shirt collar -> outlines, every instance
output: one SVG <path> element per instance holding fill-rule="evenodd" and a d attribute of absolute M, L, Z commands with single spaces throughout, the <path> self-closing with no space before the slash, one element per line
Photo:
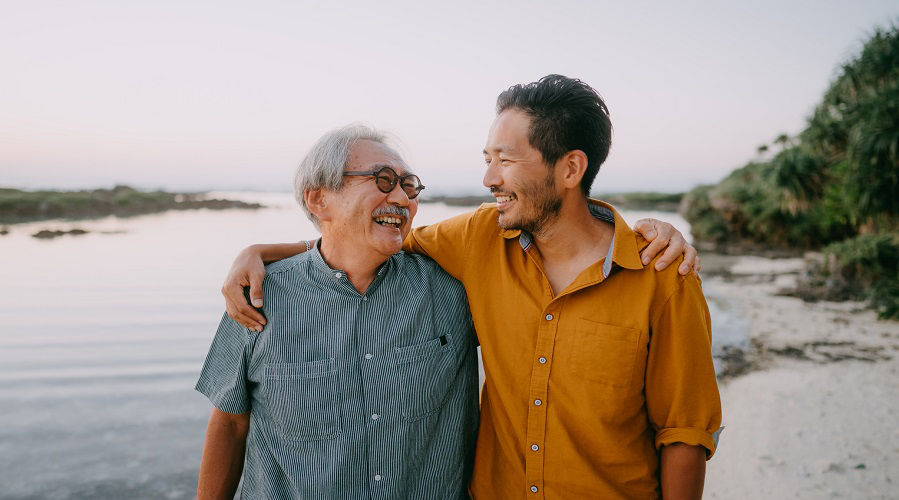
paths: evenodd
<path fill-rule="evenodd" d="M 622 267 L 629 269 L 643 269 L 639 253 L 640 247 L 645 247 L 645 241 L 639 246 L 637 235 L 628 225 L 615 208 L 611 205 L 602 201 L 588 198 L 588 207 L 592 215 L 596 218 L 613 224 L 615 229 L 607 258 L 604 264 L 603 274 L 608 277 L 613 262 Z M 506 239 L 518 237 L 522 250 L 526 251 L 534 241 L 532 235 L 519 229 L 502 229 L 499 234 Z"/>
<path fill-rule="evenodd" d="M 321 239 L 320 237 L 307 253 L 310 254 L 309 260 L 313 268 L 324 276 L 327 282 L 335 284 L 340 283 L 345 287 L 352 287 L 344 270 L 331 268 L 326 262 L 321 254 L 320 249 Z M 392 261 L 399 255 L 404 252 L 400 251 L 387 259 L 384 263 L 380 265 L 374 280 L 369 286 L 366 294 L 373 290 L 380 281 L 381 277 L 389 272 Z"/>

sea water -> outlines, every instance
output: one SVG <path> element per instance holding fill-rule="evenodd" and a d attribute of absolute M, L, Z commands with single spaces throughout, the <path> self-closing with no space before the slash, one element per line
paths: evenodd
<path fill-rule="evenodd" d="M 0 305 L 0 498 L 194 498 L 206 424 L 211 404 L 193 388 L 224 306 L 219 290 L 232 259 L 241 248 L 252 243 L 293 241 L 319 236 L 288 193 L 217 193 L 213 196 L 262 202 L 268 207 L 256 210 L 191 210 L 125 218 L 112 217 L 88 221 L 47 221 L 9 226 L 10 233 L 0 237 L 0 282 L 4 288 Z M 743 342 L 745 326 L 722 300 L 709 296 L 717 345 Z M 474 208 L 421 203 L 415 224 L 429 224 Z M 668 221 L 689 236 L 689 225 L 676 213 L 622 212 L 630 224 L 647 215 Z M 30 237 L 40 229 L 87 229 L 89 234 L 44 240 Z"/>

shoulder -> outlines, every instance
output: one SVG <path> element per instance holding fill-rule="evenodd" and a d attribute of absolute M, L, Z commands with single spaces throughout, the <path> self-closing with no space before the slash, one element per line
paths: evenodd
<path fill-rule="evenodd" d="M 265 266 L 266 274 L 267 277 L 282 275 L 288 275 L 296 273 L 302 269 L 303 265 L 309 258 L 309 252 L 305 252 L 294 256 L 271 263 Z"/>
<path fill-rule="evenodd" d="M 484 245 L 494 245 L 498 242 L 504 241 L 510 234 L 516 235 L 521 231 L 513 229 L 504 229 L 498 225 L 499 212 L 495 203 L 484 203 L 470 214 L 468 222 L 471 238 L 475 244 Z"/>
<path fill-rule="evenodd" d="M 665 300 L 684 287 L 687 283 L 691 283 L 695 285 L 699 285 L 699 280 L 696 274 L 692 272 L 686 276 L 682 275 L 678 272 L 678 268 L 683 261 L 683 255 L 681 255 L 672 262 L 664 269 L 660 271 L 655 270 L 655 266 L 661 257 L 663 252 L 659 252 L 640 272 L 645 273 L 651 280 L 654 284 L 658 299 Z M 635 233 L 637 251 L 641 252 L 650 244 L 639 233 Z"/>
<path fill-rule="evenodd" d="M 433 259 L 422 254 L 412 253 L 402 251 L 395 254 L 391 257 L 392 261 L 397 268 L 401 275 L 409 278 L 432 279 L 440 279 L 444 276 L 450 277 Z"/>
<path fill-rule="evenodd" d="M 425 255 L 412 253 L 400 252 L 392 257 L 400 275 L 406 280 L 418 283 L 428 283 L 433 291 L 441 289 L 456 292 L 463 290 L 461 283 L 450 275 L 444 270 L 433 260 Z"/>
<path fill-rule="evenodd" d="M 497 231 L 499 228 L 497 224 L 497 218 L 499 214 L 496 203 L 482 203 L 475 211 L 471 213 L 470 219 L 472 224 L 481 228 L 490 229 Z"/>

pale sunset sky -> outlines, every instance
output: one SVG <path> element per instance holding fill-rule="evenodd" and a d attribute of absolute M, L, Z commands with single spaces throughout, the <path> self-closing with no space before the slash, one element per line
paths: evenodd
<path fill-rule="evenodd" d="M 395 134 L 402 151 L 432 193 L 482 193 L 482 150 L 498 93 L 514 83 L 530 82 L 552 72 L 579 78 L 594 86 L 608 102 L 614 127 L 613 148 L 595 183 L 595 191 L 676 191 L 715 181 L 755 156 L 757 146 L 783 133 L 796 134 L 845 59 L 856 52 L 872 29 L 899 19 L 899 3 L 894 1 L 616 2 L 561 1 L 453 2 L 272 2 L 83 0 L 79 1 L 2 1 L 0 22 L 0 186 L 35 188 L 88 188 L 127 184 L 142 188 L 289 190 L 293 169 L 312 142 L 327 129 L 358 120 Z"/>

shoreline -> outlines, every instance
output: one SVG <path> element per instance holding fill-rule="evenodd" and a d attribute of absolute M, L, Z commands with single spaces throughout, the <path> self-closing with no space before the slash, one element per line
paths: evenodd
<path fill-rule="evenodd" d="M 706 498 L 818 498 L 823 497 L 886 498 L 893 489 L 892 478 L 899 476 L 899 433 L 893 424 L 899 409 L 899 321 L 878 320 L 875 312 L 861 302 L 806 302 L 790 295 L 795 289 L 803 260 L 705 254 L 703 258 L 703 288 L 730 299 L 749 323 L 746 349 L 735 348 L 724 357 L 729 366 L 719 376 L 725 428 L 715 457 L 708 464 L 705 494 Z"/>
<path fill-rule="evenodd" d="M 29 191 L 7 188 L 0 188 L 0 224 L 8 233 L 8 226 L 51 220 L 80 221 L 98 219 L 109 216 L 127 217 L 165 212 L 172 210 L 187 210 L 204 208 L 213 210 L 234 209 L 253 209 L 264 208 L 262 204 L 236 200 L 211 198 L 208 193 L 182 193 L 159 191 L 140 191 L 127 186 L 116 186 L 111 189 L 100 189 L 76 191 Z"/>

